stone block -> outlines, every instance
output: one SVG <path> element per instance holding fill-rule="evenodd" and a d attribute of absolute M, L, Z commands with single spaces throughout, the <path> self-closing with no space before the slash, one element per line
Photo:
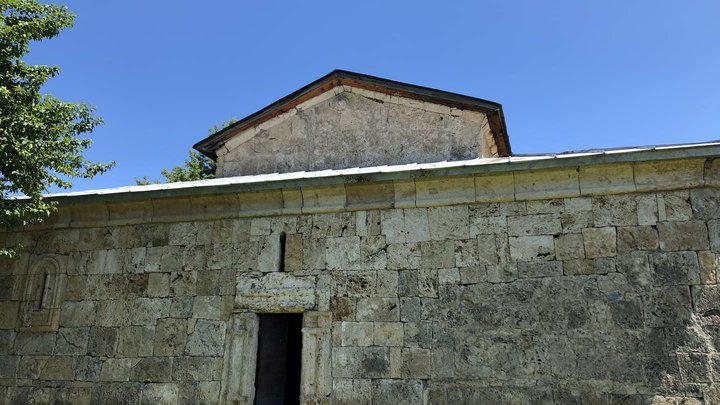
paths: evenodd
<path fill-rule="evenodd" d="M 424 386 L 421 380 L 378 379 L 373 381 L 372 393 L 373 397 L 372 403 L 377 404 L 385 403 L 399 405 L 407 405 L 423 403 L 424 393 Z"/>
<path fill-rule="evenodd" d="M 372 346 L 373 342 L 373 322 L 340 322 L 340 328 L 341 346 Z"/>
<path fill-rule="evenodd" d="M 55 348 L 56 338 L 56 334 L 54 333 L 17 332 L 15 340 L 15 354 L 24 355 L 48 355 L 52 354 Z"/>
<path fill-rule="evenodd" d="M 685 222 L 659 222 L 657 225 L 660 243 L 660 248 L 667 251 L 690 250 L 705 250 L 709 249 L 708 231 L 705 222 L 699 221 L 689 221 Z"/>
<path fill-rule="evenodd" d="M 193 309 L 193 318 L 197 318 L 217 320 L 221 320 L 226 319 L 229 314 L 231 308 L 225 304 L 223 296 L 197 296 L 194 298 Z"/>
<path fill-rule="evenodd" d="M 379 297 L 398 297 L 398 291 L 399 277 L 397 271 L 377 271 L 377 284 L 376 295 Z"/>
<path fill-rule="evenodd" d="M 115 382 L 111 383 L 103 383 L 94 385 L 92 389 L 91 400 L 91 404 L 103 404 L 107 403 L 118 404 L 140 404 L 141 400 L 141 392 L 142 384 L 134 382 L 133 383 L 123 382 Z"/>
<path fill-rule="evenodd" d="M 450 269 L 438 269 L 437 274 L 438 272 L 438 284 L 456 284 L 460 283 L 460 273 L 458 268 L 454 268 Z"/>
<path fill-rule="evenodd" d="M 92 356 L 101 357 L 110 357 L 114 356 L 116 350 L 118 337 L 118 328 L 113 328 L 96 326 L 91 328 L 89 334 L 88 348 L 87 353 Z"/>
<path fill-rule="evenodd" d="M 221 385 L 219 381 L 203 381 L 198 383 L 197 392 L 197 401 L 200 403 L 218 403 L 220 398 Z M 178 400 L 178 404 L 183 403 L 182 399 Z"/>
<path fill-rule="evenodd" d="M 437 297 L 438 293 L 438 271 L 434 269 L 422 269 L 418 271 L 418 295 L 421 297 Z"/>
<path fill-rule="evenodd" d="M 453 241 L 430 241 L 420 243 L 421 259 L 421 267 L 431 269 L 455 267 L 455 245 Z"/>
<path fill-rule="evenodd" d="M 85 301 L 67 301 L 63 302 L 60 314 L 60 326 L 71 327 L 89 326 L 94 324 L 96 315 L 96 302 L 87 300 Z"/>
<path fill-rule="evenodd" d="M 351 209 L 391 208 L 392 208 L 395 197 L 395 191 L 393 182 L 373 182 L 371 183 L 358 183 L 346 184 L 345 188 L 347 199 L 347 207 Z"/>
<path fill-rule="evenodd" d="M 563 266 L 561 261 L 543 261 L 541 262 L 521 262 L 517 264 L 519 278 L 529 278 L 550 277 L 563 275 Z"/>
<path fill-rule="evenodd" d="M 672 286 L 657 288 L 651 292 L 644 304 L 644 313 L 647 326 L 654 327 L 662 327 L 683 326 L 690 323 L 692 310 L 690 291 L 687 286 Z M 698 311 L 702 316 L 702 311 Z"/>
<path fill-rule="evenodd" d="M 582 230 L 583 239 L 585 248 L 585 254 L 587 258 L 607 257 L 611 257 L 615 256 L 617 252 L 616 229 L 613 227 L 604 227 L 602 228 L 587 228 Z"/>
<path fill-rule="evenodd" d="M 129 358 L 109 358 L 103 363 L 100 378 L 101 381 L 129 381 L 130 374 L 130 370 L 132 367 L 138 360 Z"/>
<path fill-rule="evenodd" d="M 428 208 L 428 216 L 430 236 L 431 240 L 465 239 L 469 238 L 469 228 L 468 209 L 465 204 L 460 206 L 449 206 L 433 208 Z"/>
<path fill-rule="evenodd" d="M 507 233 L 507 216 L 486 216 L 479 214 L 477 209 L 472 206 L 469 207 L 470 216 L 469 220 L 470 222 L 470 236 L 483 235 L 487 235 Z"/>
<path fill-rule="evenodd" d="M 553 236 L 549 235 L 543 235 L 539 236 L 522 236 L 509 238 L 510 256 L 512 260 L 517 261 L 553 260 L 555 256 Z"/>
<path fill-rule="evenodd" d="M 18 369 L 18 365 L 20 358 L 19 356 L 14 356 L 0 355 L 0 379 L 16 379 L 16 373 Z"/>
<path fill-rule="evenodd" d="M 560 233 L 562 229 L 561 223 L 558 215 L 554 214 L 537 214 L 533 215 L 511 216 L 507 217 L 508 227 L 508 235 L 513 236 L 542 235 L 551 235 Z"/>
<path fill-rule="evenodd" d="M 717 266 L 718 260 L 717 256 L 713 253 L 709 251 L 701 251 L 697 252 L 700 271 L 700 284 L 717 284 Z"/>
<path fill-rule="evenodd" d="M 182 296 L 180 297 L 172 297 L 171 300 L 170 312 L 170 316 L 174 318 L 189 318 L 192 316 L 192 312 L 194 297 L 188 296 Z"/>
<path fill-rule="evenodd" d="M 659 245 L 659 242 L 657 230 L 651 226 L 638 226 L 634 227 L 617 227 L 617 248 L 618 252 L 627 252 L 639 250 L 648 250 L 652 251 L 658 249 Z"/>
<path fill-rule="evenodd" d="M 512 173 L 502 173 L 504 174 L 490 175 L 484 174 L 475 176 L 475 200 L 479 202 L 495 202 L 510 201 L 514 200 L 514 177 Z"/>
<path fill-rule="evenodd" d="M 583 238 L 576 234 L 563 234 L 555 237 L 555 245 L 556 257 L 558 260 L 581 259 L 585 257 Z"/>
<path fill-rule="evenodd" d="M 493 265 L 498 263 L 500 259 L 500 254 L 499 240 L 507 241 L 507 236 L 503 234 L 503 235 L 496 234 L 494 235 L 477 235 L 477 263 L 480 265 Z"/>
<path fill-rule="evenodd" d="M 516 263 L 501 263 L 497 265 L 492 265 L 486 266 L 487 280 L 490 283 L 503 283 L 513 281 L 518 279 L 518 268 Z"/>
<path fill-rule="evenodd" d="M 140 360 L 132 367 L 130 377 L 131 381 L 150 382 L 167 382 L 171 381 L 172 373 L 172 358 L 168 357 L 149 357 Z"/>
<path fill-rule="evenodd" d="M 720 219 L 720 191 L 716 188 L 701 188 L 701 189 L 690 190 L 690 198 L 693 215 L 694 218 L 700 220 Z"/>
<path fill-rule="evenodd" d="M 579 179 L 581 194 L 588 195 L 618 193 L 630 192 L 635 191 L 635 186 L 633 172 L 633 167 L 629 165 L 594 165 L 592 166 L 580 166 L 579 171 Z"/>
<path fill-rule="evenodd" d="M 402 378 L 413 378 L 428 379 L 431 375 L 432 355 L 430 350 L 419 348 L 402 348 L 402 359 L 401 374 Z"/>
<path fill-rule="evenodd" d="M 186 272 L 174 272 L 170 274 L 170 296 L 176 297 L 181 296 L 192 296 L 196 294 L 197 282 L 197 271 L 190 271 Z"/>
<path fill-rule="evenodd" d="M 147 295 L 150 297 L 165 297 L 169 296 L 170 292 L 170 273 L 150 273 L 148 276 L 148 280 Z"/>
<path fill-rule="evenodd" d="M 133 305 L 130 312 L 131 314 L 131 323 L 134 325 L 155 325 L 158 319 L 168 317 L 170 308 L 171 300 L 168 298 L 138 298 L 132 301 Z"/>
<path fill-rule="evenodd" d="M 683 159 L 683 160 L 648 162 L 638 163 L 634 165 L 635 180 L 637 191 L 652 191 L 660 189 L 687 188 L 696 187 L 702 185 L 704 181 L 704 159 Z"/>
<path fill-rule="evenodd" d="M 609 313 L 611 321 L 616 327 L 623 329 L 636 329 L 644 327 L 643 316 L 643 309 L 639 300 L 618 300 L 609 302 L 608 305 Z"/>
<path fill-rule="evenodd" d="M 591 211 L 580 211 L 578 212 L 568 212 L 560 214 L 560 219 L 563 233 L 569 233 L 576 234 L 581 232 L 583 228 L 592 227 L 594 223 L 593 214 Z"/>
<path fill-rule="evenodd" d="M 690 201 L 690 191 L 685 190 L 668 193 L 662 193 L 657 196 L 658 208 L 658 219 L 661 221 L 688 221 L 692 219 L 693 214 Z"/>
<path fill-rule="evenodd" d="M 403 330 L 404 346 L 407 347 L 431 348 L 433 343 L 432 322 L 407 322 L 403 324 Z"/>
<path fill-rule="evenodd" d="M 185 351 L 187 355 L 194 356 L 222 356 L 223 352 L 225 337 L 225 322 L 201 319 L 195 323 L 194 329 L 189 331 Z"/>
<path fill-rule="evenodd" d="M 173 405 L 178 403 L 179 388 L 177 384 L 173 383 L 153 383 L 144 384 L 142 388 L 142 405 Z"/>
<path fill-rule="evenodd" d="M 568 198 L 566 199 L 559 198 L 555 199 L 552 199 L 529 201 L 526 202 L 527 214 L 531 215 L 536 214 L 558 214 L 564 212 L 565 208 L 564 204 L 565 200 L 571 201 L 576 200 L 581 200 L 581 198 Z M 590 199 L 584 198 L 585 201 Z"/>
<path fill-rule="evenodd" d="M 59 328 L 56 341 L 54 354 L 63 355 L 85 355 L 88 349 L 89 327 L 81 327 L 77 328 Z"/>
<path fill-rule="evenodd" d="M 710 383 L 712 380 L 712 364 L 710 355 L 703 353 L 678 353 L 677 356 L 680 374 L 683 381 L 689 383 Z"/>
<path fill-rule="evenodd" d="M 415 180 L 416 196 L 416 206 L 438 206 L 442 205 L 468 203 L 475 201 L 475 180 L 473 176 L 455 176 L 451 177 L 421 178 Z"/>
<path fill-rule="evenodd" d="M 333 379 L 333 403 L 340 405 L 371 405 L 372 396 L 371 380 L 367 379 Z"/>
<path fill-rule="evenodd" d="M 40 372 L 39 379 L 43 380 L 60 381 L 69 381 L 74 380 L 74 356 L 49 356 L 47 359 Z"/>
<path fill-rule="evenodd" d="M 573 168 L 562 169 L 558 169 L 535 171 L 519 171 L 514 173 L 515 187 L 515 200 L 528 200 L 554 198 L 576 197 L 580 195 L 580 190 L 577 170 Z"/>
<path fill-rule="evenodd" d="M 155 330 L 155 326 L 132 326 L 120 328 L 118 336 L 118 340 L 117 355 L 120 357 L 145 357 L 153 355 L 153 345 Z"/>
<path fill-rule="evenodd" d="M 658 220 L 658 204 L 656 194 L 646 194 L 637 196 L 637 205 L 638 225 L 655 225 Z"/>
<path fill-rule="evenodd" d="M 700 284 L 700 270 L 696 252 L 669 252 L 667 253 L 658 253 L 650 256 L 656 286 L 657 285 L 677 285 Z"/>
<path fill-rule="evenodd" d="M 169 318 L 158 320 L 155 332 L 153 347 L 153 354 L 156 356 L 178 356 L 184 353 L 187 334 L 187 319 L 180 319 Z"/>
<path fill-rule="evenodd" d="M 274 273 L 267 273 L 261 277 L 246 276 L 242 275 L 237 278 L 237 291 L 235 299 L 235 306 L 255 311 L 265 312 L 279 308 L 291 312 L 314 308 L 316 300 L 316 291 L 315 278 L 307 276 L 303 277 L 287 273 Z"/>
<path fill-rule="evenodd" d="M 332 365 L 334 378 L 378 378 L 389 377 L 390 373 L 390 362 L 389 349 L 380 347 L 336 347 L 332 349 Z"/>
<path fill-rule="evenodd" d="M 643 252 L 629 252 L 631 253 L 619 254 L 616 260 L 617 271 L 625 276 L 629 285 L 635 288 L 644 289 L 650 288 L 654 283 L 654 276 L 652 271 L 650 268 L 650 261 L 647 253 Z"/>
<path fill-rule="evenodd" d="M 410 243 L 427 241 L 430 240 L 429 221 L 426 208 L 413 208 L 409 209 L 403 209 L 403 224 L 401 229 L 404 235 L 404 240 L 400 240 L 397 242 L 406 242 Z M 388 242 L 392 243 L 392 242 L 388 236 Z"/>
<path fill-rule="evenodd" d="M 416 187 L 414 179 L 409 179 L 405 180 L 393 180 L 395 196 L 394 197 L 395 204 L 393 205 L 397 208 L 410 208 L 416 206 Z"/>
<path fill-rule="evenodd" d="M 399 300 L 396 298 L 360 298 L 357 303 L 357 312 L 356 316 L 358 321 L 377 321 L 394 322 L 400 320 Z"/>
<path fill-rule="evenodd" d="M 345 189 L 342 185 L 330 185 L 326 186 L 314 186 L 302 187 L 303 207 L 303 213 L 308 213 L 334 211 L 342 211 L 347 205 L 347 201 Z"/>
<path fill-rule="evenodd" d="M 403 323 L 399 322 L 374 322 L 373 341 L 374 345 L 379 346 L 403 346 Z"/>
<path fill-rule="evenodd" d="M 476 267 L 467 267 L 459 269 L 459 282 L 464 285 L 475 284 L 487 281 L 487 274 L 485 266 L 478 266 Z"/>
<path fill-rule="evenodd" d="M 596 227 L 615 226 L 633 226 L 638 224 L 638 218 L 637 201 L 635 197 L 631 195 L 627 196 L 612 196 L 599 196 L 593 198 L 593 211 L 594 223 Z"/>
<path fill-rule="evenodd" d="M 407 269 L 416 269 L 420 267 L 421 257 L 420 244 L 416 243 L 408 244 L 390 244 L 387 248 L 387 268 L 390 269 L 402 270 Z"/>
<path fill-rule="evenodd" d="M 563 274 L 568 276 L 585 275 L 589 275 L 594 273 L 593 260 L 591 259 L 577 259 L 573 260 L 567 260 L 563 262 Z"/>
<path fill-rule="evenodd" d="M 356 299 L 352 298 L 340 297 L 332 297 L 330 307 L 333 315 L 333 319 L 339 321 L 350 321 L 355 320 L 356 304 Z"/>
<path fill-rule="evenodd" d="M 303 236 L 299 234 L 287 234 L 286 239 L 285 261 L 284 263 L 285 267 L 284 271 L 289 272 L 297 272 L 302 270 L 303 259 L 304 255 L 303 252 Z"/>
<path fill-rule="evenodd" d="M 420 321 L 422 312 L 421 306 L 421 302 L 420 298 L 416 297 L 404 297 L 400 299 L 400 306 L 401 304 L 400 313 L 400 317 L 403 322 Z"/>
<path fill-rule="evenodd" d="M 384 236 L 380 235 L 381 236 L 368 236 L 360 238 L 360 269 L 366 269 L 381 270 L 387 268 L 387 249 L 388 245 Z"/>
<path fill-rule="evenodd" d="M 100 357 L 82 356 L 77 358 L 75 366 L 75 380 L 80 381 L 99 382 L 103 361 Z"/>
<path fill-rule="evenodd" d="M 363 257 L 361 256 L 360 245 L 360 237 L 354 236 L 344 237 L 328 238 L 326 254 L 327 267 L 332 270 L 361 270 Z"/>
<path fill-rule="evenodd" d="M 208 357 L 183 356 L 174 358 L 173 365 L 173 381 L 210 381 L 214 379 L 218 372 L 217 369 L 218 364 L 216 358 Z"/>
<path fill-rule="evenodd" d="M 356 231 L 358 236 L 375 236 L 381 234 L 381 224 L 380 211 L 356 211 Z"/>
<path fill-rule="evenodd" d="M 704 285 L 702 286 L 693 286 L 692 289 L 693 301 L 695 310 L 705 324 L 714 325 L 720 325 L 720 285 Z"/>

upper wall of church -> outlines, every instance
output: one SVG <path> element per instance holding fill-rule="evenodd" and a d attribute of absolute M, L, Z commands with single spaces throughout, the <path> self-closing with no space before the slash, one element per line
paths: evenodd
<path fill-rule="evenodd" d="M 483 113 L 444 106 L 347 86 L 337 86 L 270 120 L 250 128 L 235 136 L 217 150 L 217 177 L 346 168 L 461 160 L 497 156 L 497 147 L 493 138 L 487 116 Z"/>

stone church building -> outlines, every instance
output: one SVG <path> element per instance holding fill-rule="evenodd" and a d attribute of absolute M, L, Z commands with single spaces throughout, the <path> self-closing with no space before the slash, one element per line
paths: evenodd
<path fill-rule="evenodd" d="M 720 246 L 720 143 L 589 151 L 554 155 L 512 156 L 501 106 L 494 102 L 344 71 L 335 71 L 194 145 L 197 150 L 217 160 L 217 179 L 192 182 L 130 187 L 53 195 L 60 208 L 50 220 L 35 228 L 0 233 L 0 246 L 23 246 L 15 258 L 0 260 L 0 403 L 264 404 L 720 404 L 720 289 L 716 283 Z"/>

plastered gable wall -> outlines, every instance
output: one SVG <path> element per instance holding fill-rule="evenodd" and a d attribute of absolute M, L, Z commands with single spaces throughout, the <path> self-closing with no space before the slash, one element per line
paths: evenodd
<path fill-rule="evenodd" d="M 267 173 L 305 171 L 411 163 L 423 163 L 450 160 L 462 160 L 482 157 L 495 156 L 497 152 L 484 114 L 427 103 L 345 86 L 339 86 L 257 127 L 251 128 L 233 138 L 223 147 L 218 150 L 218 177 Z"/>
<path fill-rule="evenodd" d="M 607 194 L 595 189 L 587 195 L 559 197 L 557 177 L 544 172 L 512 174 L 516 197 L 531 182 L 536 190 L 545 183 L 557 198 L 491 202 L 437 203 L 432 206 L 198 220 L 172 220 L 113 226 L 82 225 L 1 235 L 6 244 L 22 242 L 26 247 L 16 259 L 0 264 L 0 398 L 10 403 L 67 401 L 73 403 L 152 402 L 165 403 L 220 402 L 231 372 L 242 364 L 228 361 L 236 315 L 279 310 L 256 298 L 278 286 L 277 296 L 290 290 L 305 298 L 298 304 L 306 314 L 324 314 L 310 330 L 325 330 L 330 353 L 312 358 L 325 362 L 325 368 L 313 368 L 304 352 L 303 365 L 317 375 L 320 395 L 306 402 L 346 404 L 429 403 L 716 403 L 720 300 L 717 282 L 717 255 L 720 251 L 720 192 L 703 178 L 704 161 L 653 166 L 652 178 L 645 165 L 635 171 L 633 187 L 646 187 L 642 192 Z M 67 276 L 57 332 L 16 331 L 26 273 L 37 260 L 49 257 L 58 262 Z M 283 231 L 289 242 L 284 277 L 274 271 L 279 237 Z M 454 179 L 442 195 L 456 195 L 461 179 Z M 488 176 L 477 176 L 469 183 L 482 185 Z M 604 190 L 621 185 L 604 183 Z"/>

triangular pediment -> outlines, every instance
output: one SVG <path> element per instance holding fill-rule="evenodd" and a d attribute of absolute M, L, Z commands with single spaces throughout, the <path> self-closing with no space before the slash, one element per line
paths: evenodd
<path fill-rule="evenodd" d="M 342 71 L 336 71 L 198 143 L 195 148 L 218 161 L 218 177 L 280 172 L 306 171 L 454 160 L 509 155 L 509 149 L 500 105 L 479 99 Z"/>

